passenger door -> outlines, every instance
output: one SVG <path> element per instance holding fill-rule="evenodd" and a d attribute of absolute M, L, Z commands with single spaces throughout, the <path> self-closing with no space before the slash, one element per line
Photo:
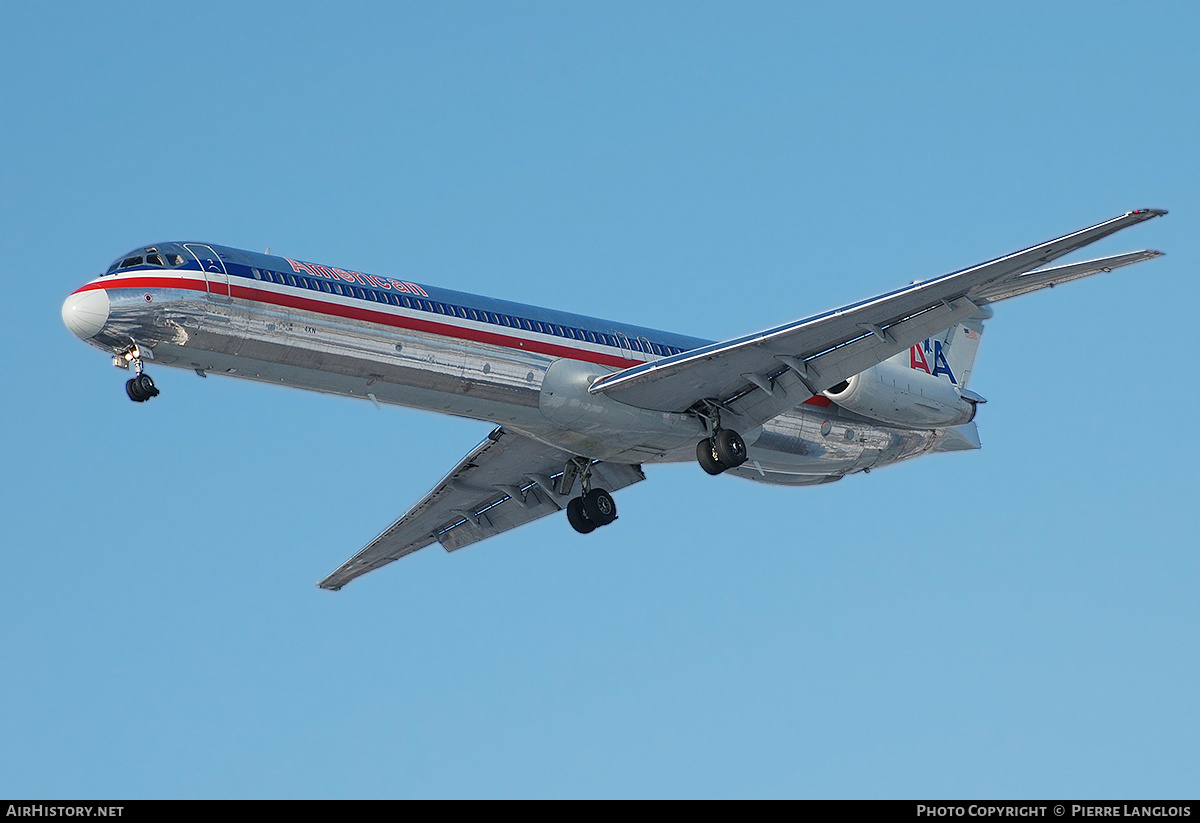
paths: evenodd
<path fill-rule="evenodd" d="M 227 271 L 221 258 L 210 246 L 202 244 L 184 244 L 185 248 L 197 259 L 205 276 L 207 284 L 207 291 L 209 299 L 220 302 L 231 302 L 231 296 Z"/>

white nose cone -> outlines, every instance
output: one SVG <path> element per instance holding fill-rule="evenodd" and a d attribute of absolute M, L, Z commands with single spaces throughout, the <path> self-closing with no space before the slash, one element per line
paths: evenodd
<path fill-rule="evenodd" d="M 62 317 L 65 324 L 75 335 L 86 341 L 96 335 L 108 320 L 110 307 L 109 297 L 104 289 L 94 289 L 69 295 L 62 307 Z"/>

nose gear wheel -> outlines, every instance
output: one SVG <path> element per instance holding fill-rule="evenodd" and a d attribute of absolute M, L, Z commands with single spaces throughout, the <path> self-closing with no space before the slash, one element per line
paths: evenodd
<path fill-rule="evenodd" d="M 143 372 L 128 380 L 125 385 L 127 394 L 133 402 L 144 402 L 156 396 L 160 393 L 149 375 Z"/>

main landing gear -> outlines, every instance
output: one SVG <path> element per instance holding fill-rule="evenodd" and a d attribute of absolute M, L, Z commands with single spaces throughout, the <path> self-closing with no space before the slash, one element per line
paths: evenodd
<path fill-rule="evenodd" d="M 571 526 L 580 534 L 587 534 L 599 527 L 612 523 L 617 517 L 616 505 L 609 492 L 601 488 L 592 488 L 590 481 L 591 470 L 589 465 L 583 469 L 582 483 L 583 495 L 570 500 L 566 507 L 567 518 Z"/>
<path fill-rule="evenodd" d="M 615 501 L 607 491 L 597 488 L 579 497 L 573 498 L 566 506 L 567 517 L 572 527 L 581 534 L 586 534 L 601 526 L 607 525 L 616 519 Z"/>
<path fill-rule="evenodd" d="M 718 429 L 714 435 L 699 442 L 696 450 L 698 462 L 709 475 L 716 475 L 745 463 L 747 459 L 747 451 L 744 442 L 738 433 L 730 429 Z"/>

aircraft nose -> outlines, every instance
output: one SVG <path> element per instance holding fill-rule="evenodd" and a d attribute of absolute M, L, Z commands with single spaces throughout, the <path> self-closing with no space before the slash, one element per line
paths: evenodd
<path fill-rule="evenodd" d="M 92 338 L 102 329 L 109 317 L 110 303 L 107 293 L 104 289 L 94 289 L 75 293 L 67 298 L 62 307 L 62 317 L 65 324 L 75 335 L 85 340 Z"/>

